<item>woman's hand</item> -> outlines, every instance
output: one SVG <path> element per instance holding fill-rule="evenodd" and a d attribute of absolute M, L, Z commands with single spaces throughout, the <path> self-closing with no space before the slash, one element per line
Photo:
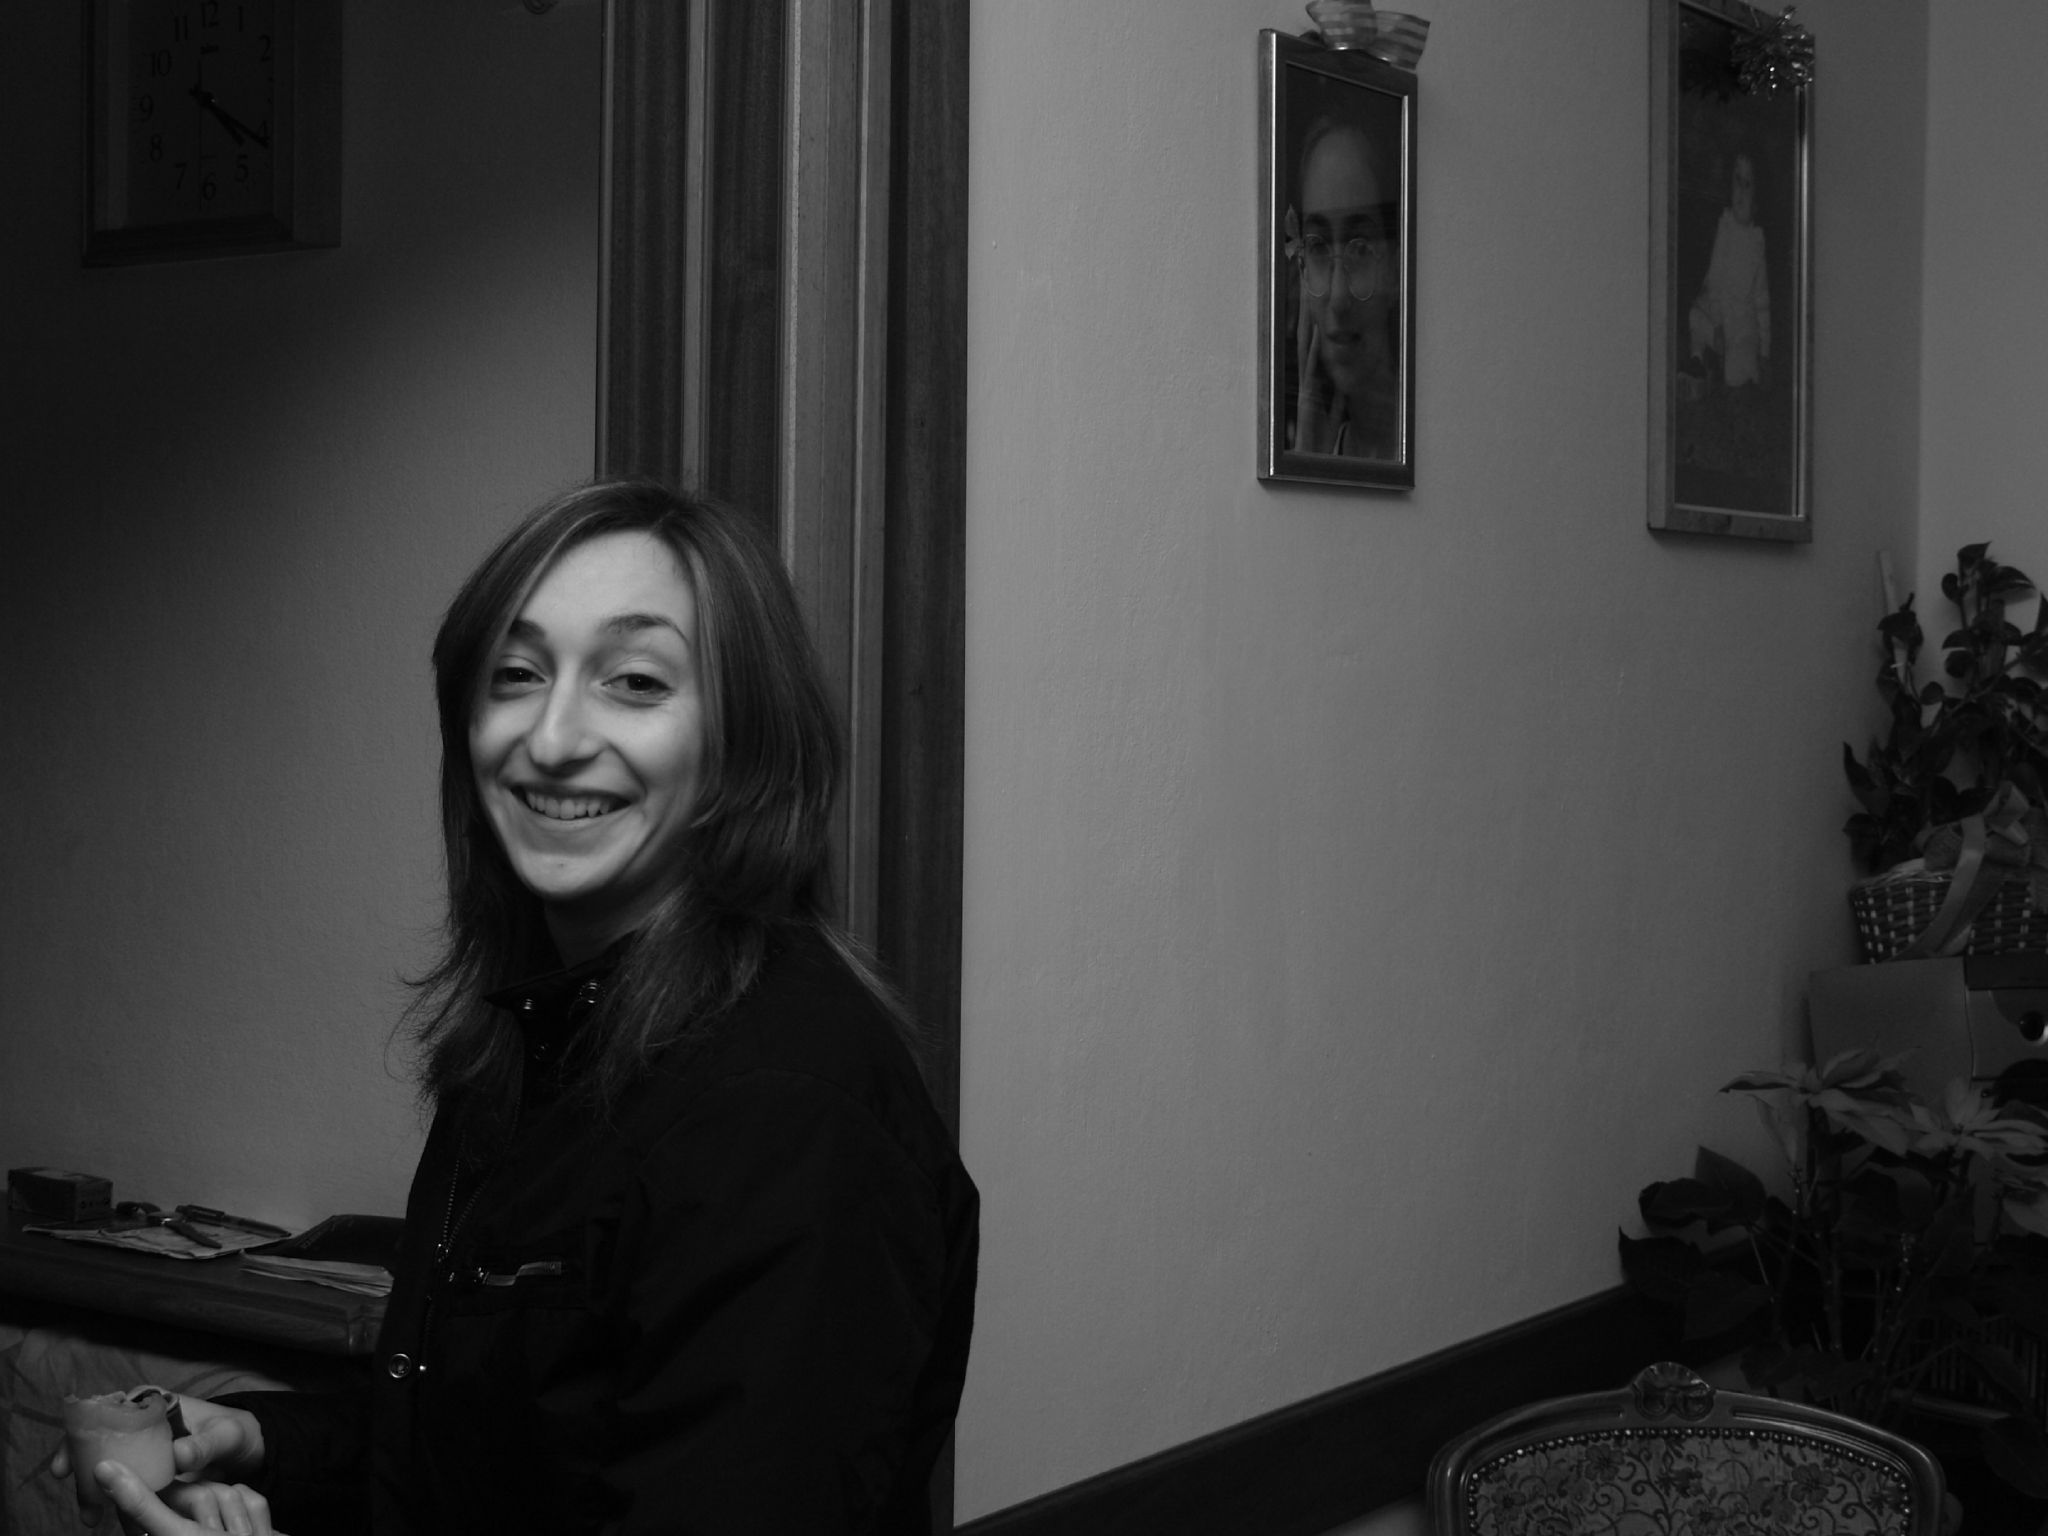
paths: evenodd
<path fill-rule="evenodd" d="M 276 1536 L 269 1518 L 268 1502 L 251 1488 L 203 1482 L 174 1483 L 162 1491 L 176 1509 L 150 1491 L 134 1473 L 118 1462 L 104 1461 L 93 1470 L 95 1480 L 119 1512 L 125 1529 L 142 1531 L 151 1536 L 199 1536 L 206 1531 L 224 1531 L 236 1536 Z"/>
<path fill-rule="evenodd" d="M 179 1476 L 195 1477 L 205 1475 L 239 1481 L 259 1475 L 264 1462 L 264 1445 L 259 1421 L 246 1410 L 223 1407 L 205 1399 L 181 1394 L 177 1401 L 188 1435 L 173 1441 L 173 1461 Z"/>
<path fill-rule="evenodd" d="M 237 1481 L 258 1475 L 265 1457 L 260 1423 L 246 1410 L 224 1407 L 197 1396 L 178 1395 L 179 1412 L 189 1433 L 172 1441 L 173 1462 L 179 1477 L 198 1479 L 208 1474 Z M 52 1474 L 63 1479 L 73 1475 L 67 1449 L 60 1448 L 50 1465 Z M 163 1490 L 182 1508 L 187 1501 L 181 1489 L 200 1489 L 219 1485 L 197 1481 Z M 98 1506 L 88 1503 L 81 1489 L 79 1493 L 81 1513 L 89 1524 L 98 1518 Z M 209 1528 L 247 1531 L 254 1527 L 215 1525 Z M 203 1497 L 195 1495 L 194 1504 L 203 1504 Z"/>

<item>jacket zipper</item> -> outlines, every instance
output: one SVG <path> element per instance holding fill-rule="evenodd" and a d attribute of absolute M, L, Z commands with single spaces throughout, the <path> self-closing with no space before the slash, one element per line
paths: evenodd
<path fill-rule="evenodd" d="M 466 1159 L 467 1128 L 458 1135 L 457 1155 L 451 1173 L 440 1239 L 435 1250 L 433 1262 L 436 1278 L 444 1285 L 455 1285 L 460 1278 L 448 1264 L 452 1256 L 454 1236 L 468 1216 L 493 1170 L 483 1170 L 458 1213 L 456 1201 L 462 1167 Z M 559 1259 L 526 1264 L 510 1275 L 495 1275 L 478 1267 L 469 1278 L 478 1285 L 507 1286 L 529 1276 L 560 1275 L 563 1267 Z M 415 1375 L 425 1374 L 435 1313 L 435 1289 L 430 1283 L 423 1310 Z M 584 982 L 570 1006 L 571 1013 L 593 1007 L 602 993 L 602 982 L 594 977 Z M 516 1138 L 523 1112 L 524 1092 L 514 1103 L 507 1143 Z M 533 1005 L 529 997 L 523 1007 L 529 1012 Z"/>
<path fill-rule="evenodd" d="M 457 1155 L 451 1172 L 440 1238 L 433 1255 L 433 1278 L 429 1283 L 423 1311 L 414 1375 L 419 1376 L 426 1373 L 436 1309 L 436 1284 L 451 1285 L 459 1278 L 449 1264 L 453 1249 L 453 1239 L 474 1206 L 493 1169 L 481 1172 L 458 1212 L 456 1202 L 462 1168 L 466 1160 L 467 1128 L 458 1135 Z M 511 1135 L 516 1135 L 520 1118 L 520 1105 L 514 1104 Z M 476 1278 L 483 1279 L 483 1271 L 478 1270 Z"/>

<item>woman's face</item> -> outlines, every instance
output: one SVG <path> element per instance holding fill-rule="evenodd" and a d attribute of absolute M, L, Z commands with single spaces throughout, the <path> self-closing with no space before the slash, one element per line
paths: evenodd
<path fill-rule="evenodd" d="M 678 851 L 694 810 L 706 748 L 695 595 L 666 544 L 647 533 L 613 533 L 571 547 L 543 574 L 487 663 L 468 739 L 482 805 L 518 876 L 543 902 L 563 959 L 574 963 L 636 928 L 673 880 Z"/>

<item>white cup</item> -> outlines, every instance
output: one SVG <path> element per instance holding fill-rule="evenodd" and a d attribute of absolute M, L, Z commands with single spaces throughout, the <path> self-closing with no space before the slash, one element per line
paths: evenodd
<path fill-rule="evenodd" d="M 83 1501 L 103 1507 L 109 1502 L 92 1473 L 101 1461 L 112 1460 L 125 1466 L 153 1491 L 166 1487 L 176 1477 L 172 1449 L 173 1434 L 168 1416 L 173 1397 L 162 1389 L 148 1385 L 127 1393 L 116 1392 L 82 1399 L 67 1395 L 64 1401 L 65 1431 L 74 1478 Z"/>

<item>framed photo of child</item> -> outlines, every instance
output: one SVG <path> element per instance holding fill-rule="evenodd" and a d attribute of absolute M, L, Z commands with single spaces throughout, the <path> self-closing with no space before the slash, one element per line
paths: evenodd
<path fill-rule="evenodd" d="M 1333 48 L 1266 29 L 1261 35 L 1259 478 L 1406 490 L 1416 484 L 1413 445 L 1415 74 L 1359 51 Z"/>
<path fill-rule="evenodd" d="M 1811 37 L 1790 21 L 1733 0 L 1653 0 L 1651 27 L 1651 276 L 1648 524 L 1652 529 L 1801 542 L 1811 540 Z"/>

